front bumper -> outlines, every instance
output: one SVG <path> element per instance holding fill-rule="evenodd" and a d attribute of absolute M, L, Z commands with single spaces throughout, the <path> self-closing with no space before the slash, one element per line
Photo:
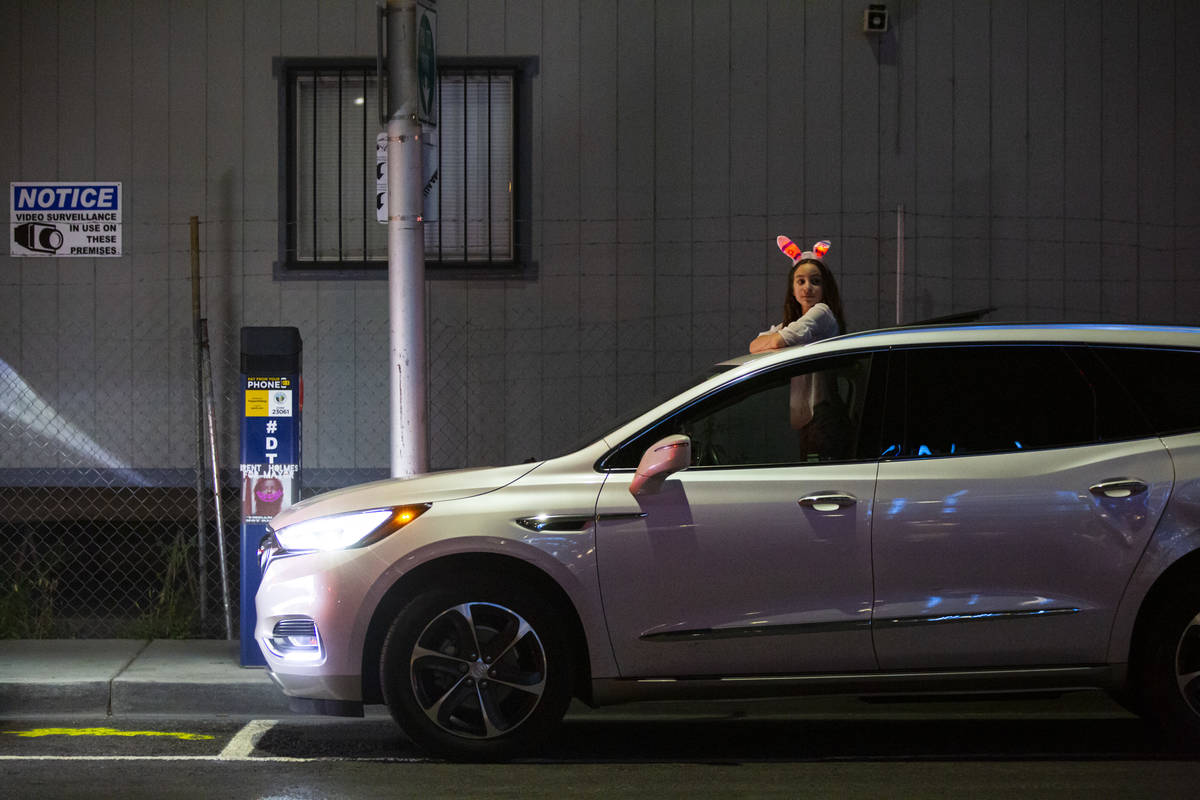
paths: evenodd
<path fill-rule="evenodd" d="M 288 706 L 292 712 L 302 714 L 347 717 L 364 717 L 364 704 L 360 701 L 336 700 L 294 696 L 288 695 Z M 286 685 L 279 675 L 268 670 L 268 676 L 286 695 L 288 690 Z"/>
<path fill-rule="evenodd" d="M 304 698 L 311 701 L 361 704 L 363 698 L 361 678 L 363 641 L 368 620 L 361 619 L 366 610 L 374 607 L 365 597 L 386 567 L 378 558 L 363 549 L 308 554 L 271 560 L 256 597 L 257 616 L 254 635 L 264 655 L 272 680 L 290 698 Z M 309 625 L 320 647 L 300 647 L 291 652 L 282 652 L 279 646 L 280 629 L 300 630 L 301 622 Z M 297 641 L 309 642 L 309 636 Z"/>

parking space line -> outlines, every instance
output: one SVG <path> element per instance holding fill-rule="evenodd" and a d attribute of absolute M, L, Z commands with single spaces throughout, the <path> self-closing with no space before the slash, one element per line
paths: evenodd
<path fill-rule="evenodd" d="M 219 760 L 243 760 L 251 758 L 257 742 L 264 734 L 277 724 L 277 720 L 256 720 L 251 721 L 241 728 L 238 732 L 227 744 L 218 756 Z"/>
<path fill-rule="evenodd" d="M 249 758 L 223 758 L 219 756 L 0 756 L 0 762 L 190 762 L 265 763 L 304 764 L 312 762 L 374 762 L 390 764 L 423 764 L 432 762 L 427 758 L 408 758 L 384 756 L 373 756 L 369 758 L 357 758 L 345 756 L 316 756 L 309 758 L 290 756 L 260 756 Z"/>
<path fill-rule="evenodd" d="M 207 761 L 215 761 L 218 757 L 211 755 L 167 755 L 145 756 L 132 755 L 112 756 L 75 756 L 53 755 L 0 755 L 0 761 L 127 761 L 160 760 Z"/>
<path fill-rule="evenodd" d="M 43 728 L 21 731 L 4 731 L 3 733 L 25 738 L 35 738 L 55 736 L 63 736 L 80 737 L 84 736 L 113 737 L 161 737 L 176 738 L 182 740 L 209 740 L 216 737 L 206 734 L 141 730 L 126 730 L 108 727 L 72 728 L 60 728 Z"/>
<path fill-rule="evenodd" d="M 272 719 L 255 719 L 242 726 L 218 754 L 194 755 L 172 754 L 142 755 L 22 755 L 0 754 L 0 762 L 27 761 L 198 761 L 302 763 L 326 761 L 360 761 L 416 763 L 429 762 L 428 758 L 412 757 L 375 757 L 317 756 L 313 757 L 254 755 L 258 742 L 280 721 Z M 4 731 L 0 733 L 11 734 L 27 738 L 38 738 L 54 736 L 126 736 L 130 737 L 163 736 L 181 739 L 213 739 L 212 735 L 150 731 L 124 731 L 113 728 L 44 728 L 22 731 Z"/>

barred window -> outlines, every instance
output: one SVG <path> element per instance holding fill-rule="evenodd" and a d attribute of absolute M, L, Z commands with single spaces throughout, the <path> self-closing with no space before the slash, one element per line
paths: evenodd
<path fill-rule="evenodd" d="M 374 61 L 354 60 L 345 62 L 285 60 L 280 71 L 283 77 L 282 115 L 286 137 L 284 158 L 286 174 L 280 272 L 291 277 L 348 277 L 387 276 L 387 229 L 378 212 L 376 137 L 383 132 L 379 109 L 380 95 Z M 518 103 L 522 71 L 520 63 L 484 63 L 473 61 L 439 61 L 439 108 L 437 128 L 426 132 L 425 262 L 430 275 L 497 272 L 506 273 L 521 269 L 521 243 Z"/>

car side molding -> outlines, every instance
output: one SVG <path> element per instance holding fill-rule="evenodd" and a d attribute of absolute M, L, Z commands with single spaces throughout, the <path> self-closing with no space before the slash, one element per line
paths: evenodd
<path fill-rule="evenodd" d="M 1030 610 L 1019 610 L 931 616 L 919 616 L 809 623 L 747 626 L 663 631 L 643 634 L 638 639 L 649 642 L 669 642 L 748 638 L 771 636 L 848 632 L 865 629 L 890 629 L 906 627 L 987 621 L 999 619 L 1015 619 L 1065 615 L 1079 613 L 1079 608 L 1068 607 Z"/>
<path fill-rule="evenodd" d="M 965 670 L 931 670 L 783 675 L 692 677 L 650 677 L 638 679 L 596 679 L 592 681 L 592 703 L 596 706 L 651 700 L 747 699 L 812 695 L 939 695 L 1014 693 L 1047 693 L 1114 688 L 1123 684 L 1126 674 L 1126 664 L 1034 667 L 988 668 Z"/>

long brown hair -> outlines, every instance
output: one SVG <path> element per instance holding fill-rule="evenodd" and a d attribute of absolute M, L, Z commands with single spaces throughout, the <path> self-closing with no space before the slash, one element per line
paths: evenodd
<path fill-rule="evenodd" d="M 840 333 L 846 333 L 846 326 L 840 293 L 837 283 L 832 273 L 822 260 L 809 258 L 796 262 L 788 274 L 787 292 L 785 298 L 783 320 L 784 327 L 802 316 L 801 304 L 795 299 L 793 285 L 795 273 L 799 266 L 806 263 L 816 264 L 821 277 L 822 297 L 822 302 L 829 306 L 837 321 Z"/>

